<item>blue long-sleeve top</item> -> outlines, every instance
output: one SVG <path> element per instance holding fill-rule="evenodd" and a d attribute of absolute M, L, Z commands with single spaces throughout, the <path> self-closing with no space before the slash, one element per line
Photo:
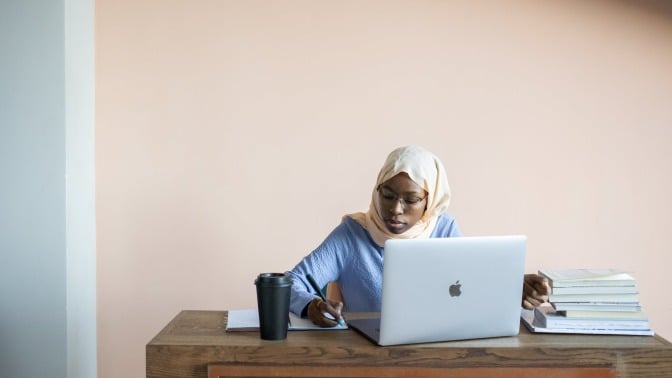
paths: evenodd
<path fill-rule="evenodd" d="M 317 296 L 305 276 L 310 273 L 321 288 L 331 281 L 336 281 L 341 291 L 347 311 L 356 312 L 379 312 L 381 307 L 383 248 L 376 245 L 366 230 L 358 222 L 346 216 L 341 224 L 337 226 L 317 248 L 308 255 L 288 273 L 293 278 L 290 306 L 290 310 L 299 316 L 307 304 Z M 431 235 L 432 238 L 462 236 L 453 216 L 445 213 L 439 216 L 438 221 Z"/>

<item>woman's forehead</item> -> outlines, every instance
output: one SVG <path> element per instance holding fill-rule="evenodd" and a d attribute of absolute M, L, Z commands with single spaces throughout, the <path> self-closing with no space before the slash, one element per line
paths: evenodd
<path fill-rule="evenodd" d="M 409 175 L 405 172 L 401 172 L 387 180 L 382 183 L 382 185 L 391 189 L 400 191 L 409 192 L 420 192 L 425 190 L 421 186 L 411 179 Z"/>

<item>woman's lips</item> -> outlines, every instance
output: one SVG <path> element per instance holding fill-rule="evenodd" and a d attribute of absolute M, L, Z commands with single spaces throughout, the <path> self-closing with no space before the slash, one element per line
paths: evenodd
<path fill-rule="evenodd" d="M 385 222 L 386 226 L 390 231 L 395 232 L 403 231 L 406 225 L 404 222 L 397 221 L 390 219 L 386 219 Z"/>

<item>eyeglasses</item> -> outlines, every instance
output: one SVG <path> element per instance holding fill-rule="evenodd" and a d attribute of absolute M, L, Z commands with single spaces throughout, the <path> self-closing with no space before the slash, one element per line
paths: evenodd
<path fill-rule="evenodd" d="M 386 187 L 382 186 L 377 189 L 380 195 L 383 202 L 390 204 L 394 204 L 399 200 L 404 208 L 409 207 L 421 207 L 422 203 L 427 197 L 420 197 L 412 195 L 408 196 L 400 196 L 395 192 Z"/>

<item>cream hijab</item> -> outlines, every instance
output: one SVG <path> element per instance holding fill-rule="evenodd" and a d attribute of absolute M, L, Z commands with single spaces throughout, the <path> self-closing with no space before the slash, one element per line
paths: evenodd
<path fill-rule="evenodd" d="M 379 173 L 372 195 L 372 200 L 368 211 L 345 215 L 352 218 L 364 227 L 369 233 L 377 245 L 383 247 L 386 240 L 392 238 L 429 238 L 436 225 L 439 215 L 447 209 L 450 199 L 450 190 L 443 165 L 437 157 L 430 152 L 418 146 L 399 147 L 390 153 Z M 406 173 L 413 181 L 427 192 L 427 207 L 422 217 L 413 227 L 401 234 L 394 234 L 388 231 L 380 214 L 380 208 L 378 190 L 379 185 L 383 183 L 402 172 Z"/>

